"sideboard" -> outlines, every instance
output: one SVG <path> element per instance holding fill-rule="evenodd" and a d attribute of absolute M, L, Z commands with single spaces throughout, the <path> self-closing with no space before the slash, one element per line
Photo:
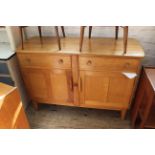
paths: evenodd
<path fill-rule="evenodd" d="M 40 41 L 38 37 L 33 37 L 24 42 L 24 49 L 22 49 L 20 44 L 17 50 L 17 54 L 22 74 L 26 87 L 36 109 L 38 107 L 38 103 L 47 104 L 53 104 L 101 109 L 117 110 L 121 112 L 121 118 L 124 119 L 126 113 L 130 106 L 136 85 L 136 84 L 141 66 L 141 61 L 144 57 L 144 53 L 143 49 L 137 40 L 133 39 L 129 39 L 128 42 L 127 53 L 123 55 L 123 42 L 121 38 L 117 40 L 110 38 L 93 38 L 90 40 L 85 38 L 82 52 L 78 52 L 79 46 L 79 38 L 62 38 L 61 45 L 62 43 L 62 51 L 58 50 L 57 45 L 56 38 L 46 37 L 43 38 L 43 44 L 40 44 Z"/>

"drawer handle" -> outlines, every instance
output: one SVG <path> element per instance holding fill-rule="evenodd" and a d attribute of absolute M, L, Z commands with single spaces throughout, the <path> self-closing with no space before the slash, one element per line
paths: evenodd
<path fill-rule="evenodd" d="M 127 68 L 130 66 L 130 63 L 125 63 L 124 67 Z"/>
<path fill-rule="evenodd" d="M 59 61 L 59 64 L 63 64 L 63 59 L 59 59 L 58 63 Z"/>
<path fill-rule="evenodd" d="M 26 60 L 29 64 L 31 61 L 31 59 L 27 58 Z"/>
<path fill-rule="evenodd" d="M 92 63 L 92 61 L 90 60 L 88 60 L 87 65 L 89 65 L 89 67 Z"/>
<path fill-rule="evenodd" d="M 82 83 L 82 78 L 80 77 L 79 81 L 80 79 L 80 90 L 82 93 L 83 88 Z"/>

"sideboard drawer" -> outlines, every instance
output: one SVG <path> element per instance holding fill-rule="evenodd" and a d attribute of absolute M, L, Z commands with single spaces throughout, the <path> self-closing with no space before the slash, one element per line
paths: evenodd
<path fill-rule="evenodd" d="M 50 67 L 55 68 L 70 69 L 71 67 L 71 57 L 67 55 L 59 55 L 43 54 L 18 54 L 18 58 L 19 62 L 22 67 L 29 67 L 29 66 L 44 68 L 52 68 Z"/>
<path fill-rule="evenodd" d="M 88 57 L 82 56 L 80 57 L 79 58 L 79 65 L 80 69 L 85 70 L 90 70 L 88 69 L 93 70 L 91 69 L 98 70 L 105 70 L 103 69 L 107 70 L 126 71 L 130 71 L 137 72 L 137 71 L 139 64 L 139 60 L 138 60 L 131 58 L 125 58 L 127 59 L 123 58 L 124 59 L 117 57 L 119 58 L 103 57 L 105 58 L 101 57 Z"/>

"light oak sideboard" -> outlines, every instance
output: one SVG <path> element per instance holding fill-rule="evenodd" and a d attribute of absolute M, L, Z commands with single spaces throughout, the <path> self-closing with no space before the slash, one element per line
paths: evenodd
<path fill-rule="evenodd" d="M 20 45 L 17 51 L 17 55 L 25 84 L 28 92 L 36 108 L 38 107 L 38 103 L 53 104 L 65 105 L 72 106 L 92 108 L 116 110 L 121 111 L 121 117 L 123 120 L 128 109 L 129 109 L 136 84 L 136 82 L 144 55 L 143 49 L 135 39 L 129 39 L 128 44 L 127 53 L 123 55 L 123 42 L 121 38 L 117 40 L 110 38 L 102 38 L 84 39 L 83 49 L 82 53 L 78 51 L 79 45 L 79 38 L 63 38 L 61 43 L 63 48 L 60 52 L 57 47 L 57 43 L 55 38 L 43 38 L 43 43 L 41 46 L 39 38 L 35 37 L 24 42 L 24 50 L 22 50 Z"/>

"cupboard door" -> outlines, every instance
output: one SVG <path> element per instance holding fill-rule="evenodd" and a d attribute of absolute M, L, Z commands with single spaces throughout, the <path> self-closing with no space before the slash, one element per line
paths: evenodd
<path fill-rule="evenodd" d="M 32 100 L 39 102 L 43 102 L 47 103 L 51 101 L 51 93 L 49 84 L 50 82 L 50 76 L 49 71 L 45 69 L 29 68 L 22 68 L 22 72 L 25 84 L 26 84 L 26 87 L 30 96 L 31 96 Z"/>
<path fill-rule="evenodd" d="M 107 99 L 107 103 L 112 105 L 113 107 L 124 108 L 128 108 L 130 103 L 133 90 L 135 81 L 135 78 L 133 78 L 131 79 L 127 77 L 121 73 L 115 73 L 110 76 L 109 77 L 109 86 Z"/>
<path fill-rule="evenodd" d="M 85 71 L 80 71 L 80 96 L 81 104 L 85 106 L 100 107 L 116 109 L 122 108 L 126 108 L 128 105 L 129 104 L 132 91 L 134 83 L 134 79 L 130 79 L 126 77 L 120 72 L 109 72 L 103 73 L 105 72 Z"/>
<path fill-rule="evenodd" d="M 73 85 L 72 74 L 71 70 L 54 69 L 52 69 L 52 71 L 50 73 L 50 82 L 52 94 L 52 101 L 53 103 L 66 104 L 73 104 Z"/>
<path fill-rule="evenodd" d="M 101 105 L 106 102 L 108 90 L 109 81 L 109 77 L 105 76 L 105 74 L 101 72 L 84 71 L 80 71 L 80 94 L 81 104 L 92 105 Z"/>

